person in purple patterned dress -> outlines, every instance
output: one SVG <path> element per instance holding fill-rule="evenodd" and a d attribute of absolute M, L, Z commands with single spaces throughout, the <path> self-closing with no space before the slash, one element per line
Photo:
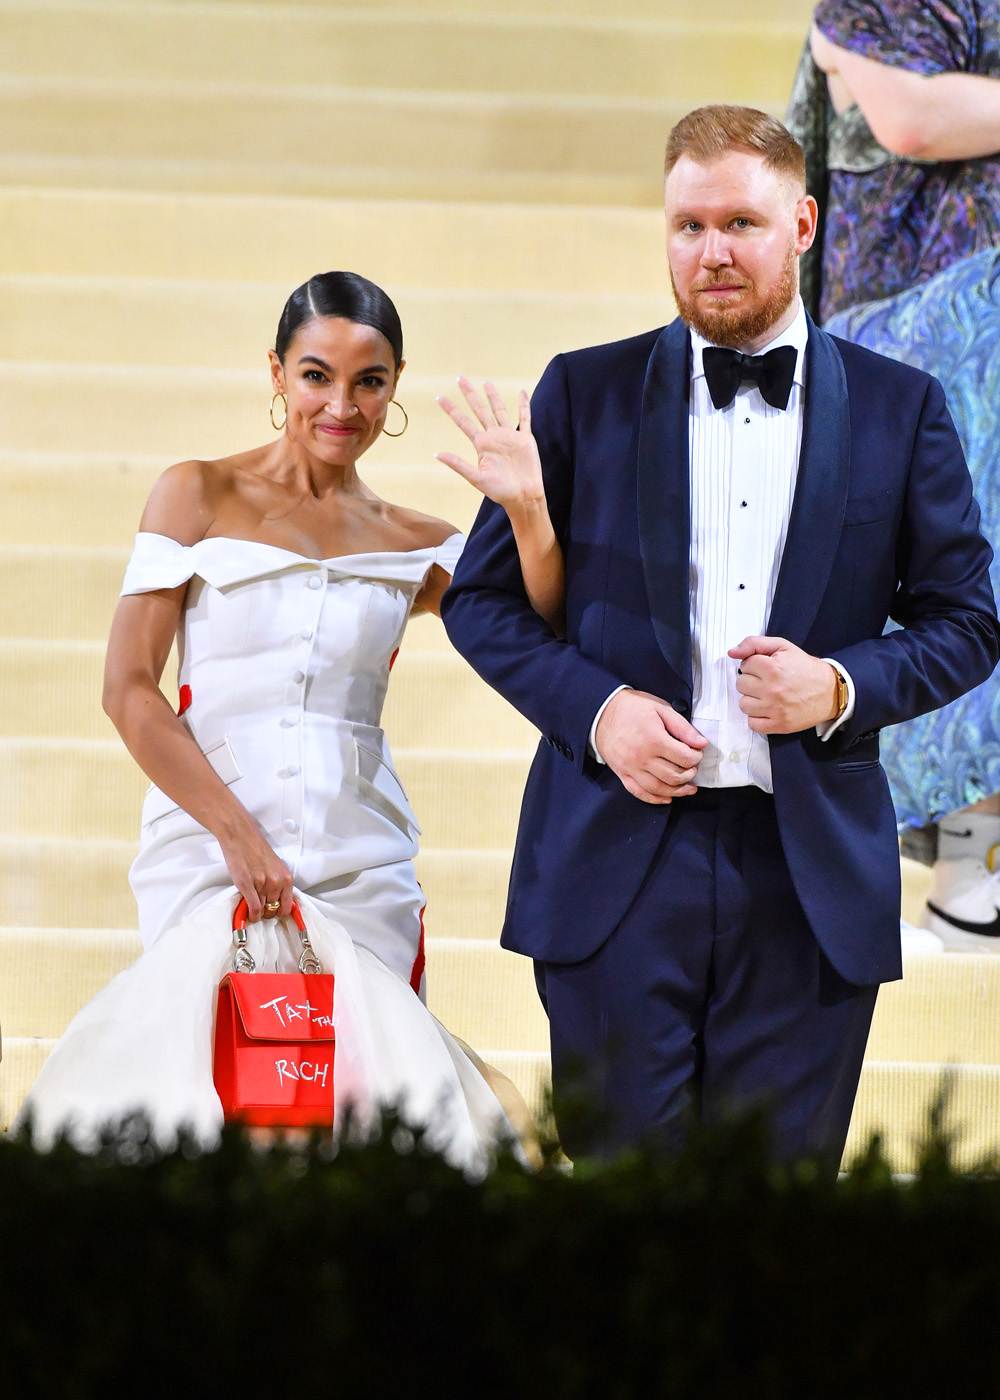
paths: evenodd
<path fill-rule="evenodd" d="M 803 296 L 826 330 L 934 373 L 941 381 L 966 452 L 988 540 L 1000 542 L 1000 161 L 1000 2 L 989 0 L 820 0 L 792 94 L 787 124 L 806 150 L 810 187 L 821 206 L 821 233 L 803 271 Z M 917 854 L 920 829 L 936 833 L 935 879 L 923 922 L 948 946 L 1000 949 L 1000 854 L 1000 687 L 995 677 L 950 706 L 882 733 L 882 758 L 892 788 L 905 848 Z M 1000 561 L 994 560 L 993 582 L 1000 590 Z"/>

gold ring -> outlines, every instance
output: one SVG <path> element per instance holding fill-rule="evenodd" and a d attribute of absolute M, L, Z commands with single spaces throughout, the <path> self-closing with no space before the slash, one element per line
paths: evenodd
<path fill-rule="evenodd" d="M 266 912 L 272 912 L 277 911 L 280 907 L 280 901 L 274 901 L 270 902 L 267 902 L 264 907 Z"/>

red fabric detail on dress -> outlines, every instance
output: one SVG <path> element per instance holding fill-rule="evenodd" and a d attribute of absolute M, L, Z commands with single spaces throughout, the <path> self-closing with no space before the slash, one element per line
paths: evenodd
<path fill-rule="evenodd" d="M 390 660 L 389 667 L 390 671 L 391 671 L 399 654 L 399 648 L 396 648 L 392 655 Z"/>
<path fill-rule="evenodd" d="M 180 687 L 179 694 L 179 706 L 177 712 L 178 716 L 183 715 L 187 709 L 189 709 L 192 703 L 192 691 L 189 685 L 185 684 Z"/>
<path fill-rule="evenodd" d="M 424 916 L 425 904 L 420 911 L 420 937 L 417 954 L 411 971 L 410 984 L 413 991 L 419 995 L 420 988 L 426 966 L 425 945 Z"/>

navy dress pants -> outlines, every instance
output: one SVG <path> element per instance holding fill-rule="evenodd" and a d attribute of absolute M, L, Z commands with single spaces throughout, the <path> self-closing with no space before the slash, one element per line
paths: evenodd
<path fill-rule="evenodd" d="M 781 845 L 772 797 L 753 787 L 702 791 L 674 801 L 658 855 L 625 919 L 595 953 L 579 964 L 535 963 L 536 982 L 550 1022 L 555 1110 L 562 1144 L 568 1155 L 606 1157 L 641 1143 L 660 1151 L 676 1151 L 691 1121 L 711 1123 L 753 1107 L 764 1110 L 770 1125 L 773 1152 L 779 1159 L 817 1158 L 835 1172 L 843 1152 L 878 988 L 851 984 L 838 974 L 817 944 L 792 885 Z"/>

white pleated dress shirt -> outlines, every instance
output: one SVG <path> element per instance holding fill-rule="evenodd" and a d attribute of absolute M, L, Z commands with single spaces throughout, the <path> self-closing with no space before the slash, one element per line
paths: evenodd
<path fill-rule="evenodd" d="M 801 300 L 794 321 L 757 353 L 791 344 L 798 351 L 794 379 L 786 410 L 776 408 L 764 401 L 756 384 L 742 383 L 731 406 L 715 409 L 705 379 L 702 356 L 709 343 L 692 330 L 692 375 L 689 416 L 690 556 L 689 589 L 693 692 L 691 723 L 708 740 L 695 781 L 699 787 L 757 786 L 766 792 L 773 791 L 767 736 L 751 732 L 736 686 L 738 663 L 727 652 L 749 635 L 765 635 L 788 530 L 802 442 L 805 358 L 809 327 Z M 854 691 L 850 676 L 838 665 L 848 684 L 849 704 L 840 720 L 816 727 L 821 738 L 827 739 L 853 713 Z M 591 746 L 598 759 L 594 738 L 603 705 L 591 729 Z"/>

